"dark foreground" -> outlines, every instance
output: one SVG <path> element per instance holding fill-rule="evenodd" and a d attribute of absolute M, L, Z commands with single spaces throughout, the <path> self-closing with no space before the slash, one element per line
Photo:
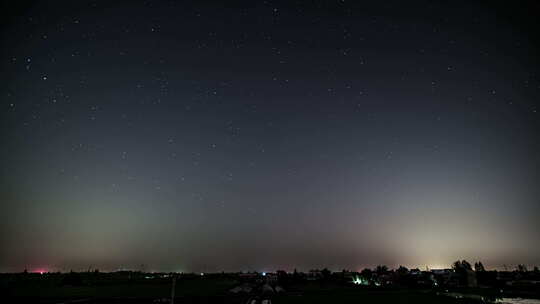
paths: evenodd
<path fill-rule="evenodd" d="M 481 302 L 438 295 L 434 292 L 414 290 L 372 290 L 361 288 L 351 288 L 335 287 L 327 289 L 290 292 L 269 295 L 259 294 L 244 294 L 238 295 L 227 293 L 207 294 L 204 290 L 204 285 L 194 287 L 202 292 L 198 293 L 191 291 L 187 291 L 175 297 L 175 303 L 251 303 L 255 299 L 257 304 L 269 299 L 272 303 L 405 303 L 414 303 L 419 304 L 426 303 L 468 303 Z M 164 286 L 135 285 L 137 286 L 112 286 L 105 288 L 66 288 L 51 290 L 29 290 L 18 295 L 12 294 L 7 302 L 12 303 L 120 303 L 170 303 L 170 291 Z"/>
<path fill-rule="evenodd" d="M 472 297 L 450 294 L 445 290 L 421 288 L 406 288 L 363 286 L 348 283 L 312 281 L 290 282 L 283 289 L 268 290 L 269 283 L 264 280 L 245 280 L 225 275 L 215 275 L 179 277 L 171 275 L 138 277 L 113 275 L 86 276 L 81 279 L 80 275 L 58 274 L 46 274 L 42 275 L 12 276 L 2 276 L 0 290 L 5 303 L 103 303 L 129 303 L 170 304 L 174 276 L 175 278 L 174 303 L 248 303 L 252 304 L 307 303 L 413 303 L 417 304 L 428 303 L 492 303 L 496 298 L 480 296 Z"/>

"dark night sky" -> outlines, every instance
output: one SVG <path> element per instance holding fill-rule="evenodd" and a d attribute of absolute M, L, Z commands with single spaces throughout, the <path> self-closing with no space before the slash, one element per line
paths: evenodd
<path fill-rule="evenodd" d="M 122 268 L 175 271 L 265 270 L 324 267 L 357 269 L 378 264 L 445 267 L 458 258 L 483 261 L 487 267 L 540 263 L 540 141 L 539 132 L 540 54 L 537 19 L 540 7 L 533 2 L 417 2 L 409 3 L 378 1 L 368 4 L 358 1 L 298 2 L 248 1 L 227 3 L 169 1 L 125 2 L 60 1 L 11 3 L 3 4 L 0 34 L 1 107 L 0 126 L 0 271 L 86 269 L 90 266 L 104 270 Z"/>

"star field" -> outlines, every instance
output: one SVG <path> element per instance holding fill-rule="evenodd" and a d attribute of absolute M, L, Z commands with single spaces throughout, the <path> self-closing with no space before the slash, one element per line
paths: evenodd
<path fill-rule="evenodd" d="M 481 259 L 489 268 L 518 263 L 539 264 L 539 122 L 540 72 L 536 13 L 539 7 L 532 0 L 521 5 L 460 1 L 449 3 L 387 1 L 369 4 L 350 1 L 252 1 L 228 3 L 179 1 L 106 2 L 38 2 L 4 3 L 0 35 L 1 105 L 0 246 L 0 272 L 37 268 L 61 270 L 86 269 L 90 265 L 107 270 L 146 264 L 148 269 L 170 271 L 265 270 L 324 267 L 356 269 L 373 265 L 441 266 L 460 258 Z"/>

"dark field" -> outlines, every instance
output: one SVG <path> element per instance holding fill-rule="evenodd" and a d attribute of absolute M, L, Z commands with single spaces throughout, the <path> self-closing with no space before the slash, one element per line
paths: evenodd
<path fill-rule="evenodd" d="M 394 289 L 367 287 L 343 284 L 312 282 L 304 282 L 289 285 L 283 293 L 265 293 L 256 287 L 251 293 L 232 294 L 229 290 L 243 282 L 233 277 L 220 276 L 195 277 L 177 279 L 175 291 L 175 303 L 247 303 L 254 299 L 258 300 L 269 299 L 274 303 L 429 303 L 475 303 L 470 299 L 458 299 L 445 296 L 437 295 L 436 291 L 419 289 Z M 170 303 L 172 282 L 171 277 L 146 279 L 142 278 L 116 277 L 110 277 L 101 274 L 99 278 L 89 277 L 79 281 L 78 277 L 72 278 L 68 276 L 52 275 L 37 275 L 22 279 L 15 279 L 5 276 L 2 281 L 2 294 L 9 303 Z"/>

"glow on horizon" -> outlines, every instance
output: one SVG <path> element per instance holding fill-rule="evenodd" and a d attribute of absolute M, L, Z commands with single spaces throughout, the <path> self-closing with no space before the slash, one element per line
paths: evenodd
<path fill-rule="evenodd" d="M 48 269 L 44 268 L 38 268 L 36 269 L 31 272 L 36 273 L 42 274 L 50 272 L 49 271 Z"/>

